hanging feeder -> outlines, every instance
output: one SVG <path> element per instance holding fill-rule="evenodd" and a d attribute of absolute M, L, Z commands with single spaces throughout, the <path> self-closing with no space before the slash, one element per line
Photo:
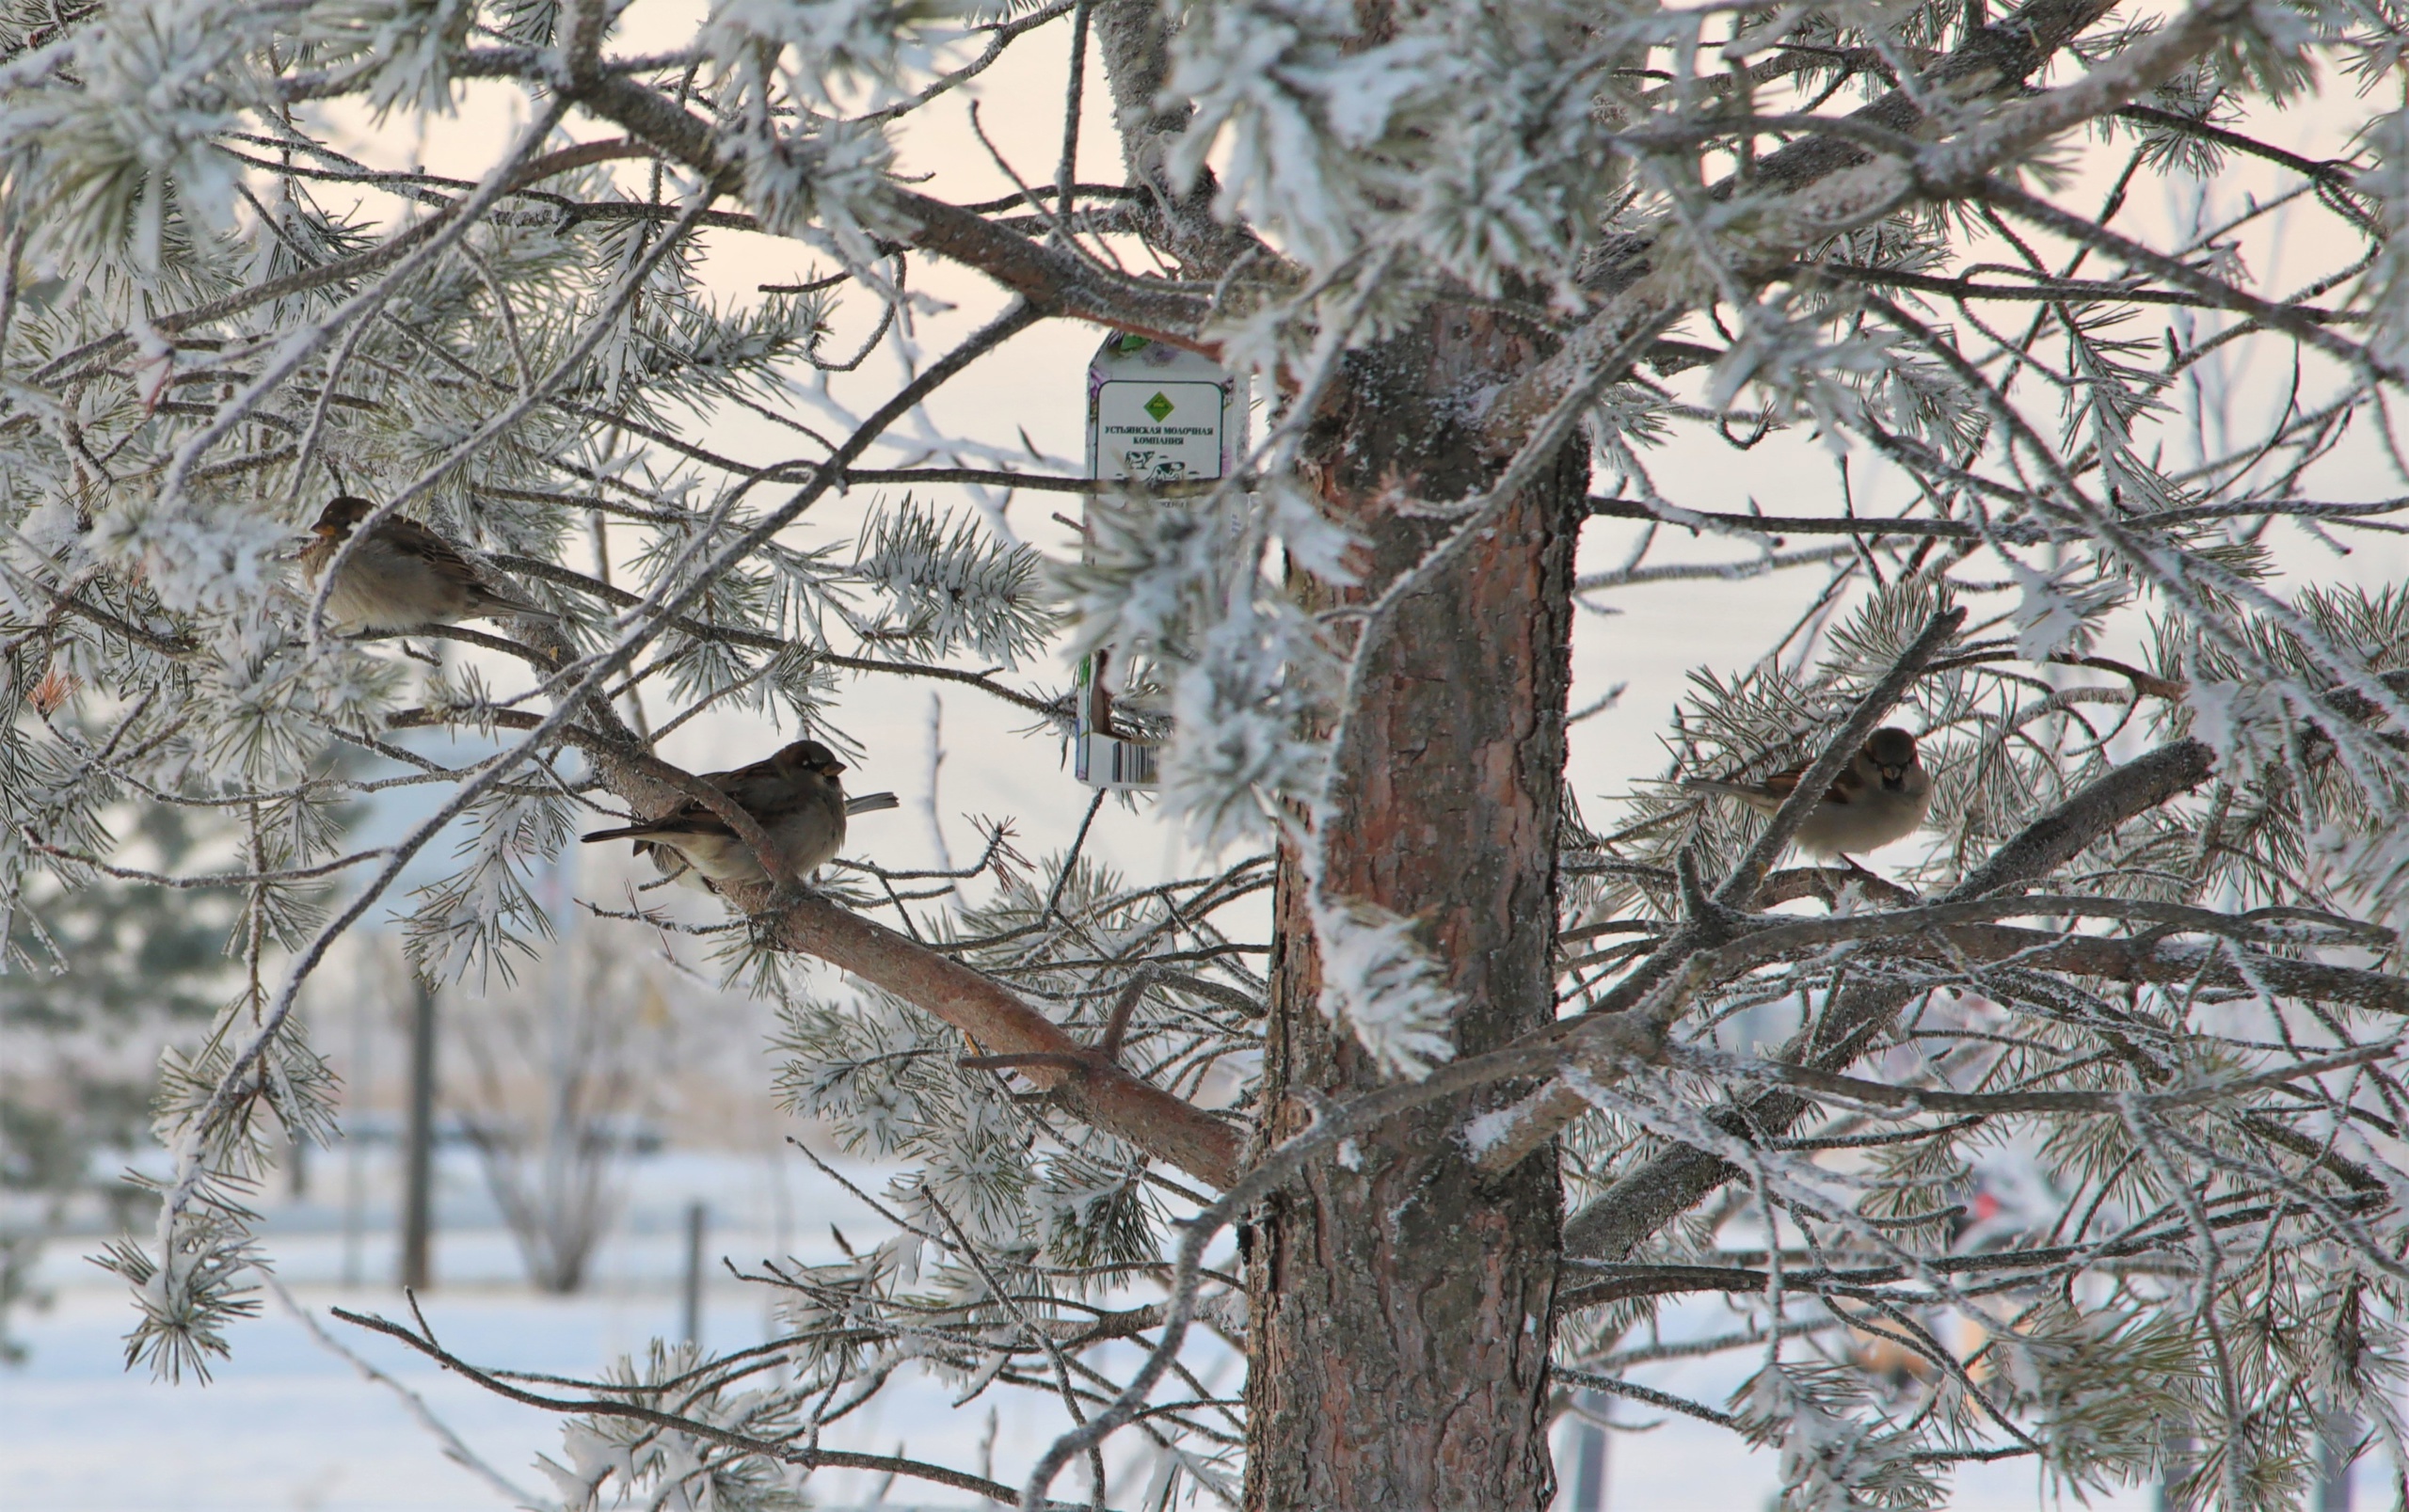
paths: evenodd
<path fill-rule="evenodd" d="M 1116 334 L 1106 339 L 1089 367 L 1087 378 L 1087 468 L 1090 478 L 1153 485 L 1216 480 L 1227 475 L 1244 452 L 1249 396 L 1245 381 L 1203 356 L 1135 335 Z M 1074 762 L 1077 780 L 1104 790 L 1149 788 L 1157 782 L 1157 747 L 1115 717 L 1115 698 L 1129 689 L 1137 661 L 1106 645 L 1085 656 L 1078 669 Z"/>

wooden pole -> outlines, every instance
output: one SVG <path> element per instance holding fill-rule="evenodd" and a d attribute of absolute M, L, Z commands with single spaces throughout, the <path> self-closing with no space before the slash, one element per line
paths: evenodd
<path fill-rule="evenodd" d="M 403 1287 L 415 1291 L 431 1287 L 433 1123 L 436 1094 L 437 1002 L 432 988 L 421 978 L 413 977 L 414 993 L 410 1028 L 400 1280 Z"/>
<path fill-rule="evenodd" d="M 688 1345 L 700 1346 L 702 1328 L 702 1293 L 707 1209 L 703 1202 L 697 1201 L 690 1203 L 686 1211 L 686 1231 L 687 1244 L 682 1297 L 683 1338 Z"/>

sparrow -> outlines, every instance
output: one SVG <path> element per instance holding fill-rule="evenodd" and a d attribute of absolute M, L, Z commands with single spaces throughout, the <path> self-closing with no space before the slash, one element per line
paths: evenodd
<path fill-rule="evenodd" d="M 834 858 L 845 838 L 848 814 L 896 807 L 895 794 L 884 792 L 848 801 L 838 777 L 847 769 L 825 744 L 807 739 L 792 742 L 767 758 L 735 770 L 702 774 L 700 779 L 721 791 L 761 824 L 786 867 L 799 880 Z M 752 847 L 706 804 L 692 799 L 660 820 L 583 834 L 583 843 L 628 837 L 663 871 L 691 885 L 713 890 L 773 882 Z"/>
<path fill-rule="evenodd" d="M 1934 792 L 1931 778 L 1920 762 L 1915 736 L 1901 728 L 1885 727 L 1875 731 L 1810 812 L 1794 840 L 1805 851 L 1830 858 L 1873 850 L 1907 836 L 1923 822 Z M 1729 794 L 1771 817 L 1796 788 L 1808 767 L 1803 763 L 1753 784 L 1689 778 L 1682 786 L 1694 790 Z"/>
<path fill-rule="evenodd" d="M 496 585 L 450 541 L 423 526 L 396 515 L 379 522 L 348 559 L 327 598 L 328 621 L 343 631 L 407 631 L 467 618 L 519 615 L 549 620 L 559 617 Z M 343 496 L 331 500 L 311 531 L 313 538 L 299 553 L 298 564 L 313 586 L 374 505 L 359 497 Z"/>

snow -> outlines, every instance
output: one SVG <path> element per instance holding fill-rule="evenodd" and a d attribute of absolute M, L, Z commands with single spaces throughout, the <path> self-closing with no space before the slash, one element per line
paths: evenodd
<path fill-rule="evenodd" d="M 276 1315 L 237 1330 L 234 1358 L 207 1388 L 168 1386 L 120 1370 L 119 1338 L 127 1324 L 127 1304 L 111 1289 L 71 1292 L 23 1330 L 35 1354 L 28 1369 L 0 1376 L 0 1485 L 11 1505 L 68 1512 L 133 1512 L 169 1507 L 393 1509 L 507 1505 L 472 1472 L 445 1461 L 400 1402 L 317 1347 L 296 1322 Z M 543 1303 L 516 1296 L 437 1300 L 438 1325 L 478 1356 L 543 1361 L 534 1368 L 579 1370 L 595 1364 L 603 1339 L 675 1322 L 669 1304 L 639 1325 L 624 1305 L 605 1298 Z M 497 1402 L 472 1386 L 404 1362 L 401 1348 L 362 1345 L 361 1351 L 396 1374 L 497 1468 L 523 1483 L 534 1454 L 553 1440 L 539 1412 Z M 330 1301 L 391 1312 L 397 1299 L 390 1294 L 312 1290 L 302 1298 L 320 1311 Z"/>
<path fill-rule="evenodd" d="M 0 1374 L 0 1504 L 14 1512 L 475 1512 L 512 1505 L 481 1477 L 452 1462 L 389 1389 L 363 1379 L 269 1301 L 262 1317 L 231 1329 L 232 1354 L 207 1387 L 165 1385 L 121 1368 L 121 1336 L 134 1318 L 122 1289 L 79 1259 L 95 1242 L 63 1241 L 46 1252 L 40 1279 L 56 1301 L 20 1321 L 29 1360 Z M 465 1150 L 443 1151 L 435 1289 L 421 1300 L 440 1339 L 467 1360 L 582 1377 L 679 1329 L 683 1204 L 703 1199 L 711 1212 L 710 1249 L 742 1263 L 782 1249 L 811 1263 L 838 1258 L 827 1226 L 838 1222 L 858 1242 L 877 1232 L 854 1202 L 797 1158 L 776 1168 L 761 1156 L 672 1153 L 637 1163 L 628 1211 L 597 1260 L 590 1290 L 566 1299 L 530 1296 Z M 534 1495 L 550 1490 L 534 1456 L 563 1455 L 556 1416 L 499 1399 L 391 1342 L 326 1316 L 329 1305 L 405 1318 L 407 1305 L 381 1278 L 394 1249 L 389 1228 L 362 1234 L 363 1282 L 345 1286 L 343 1216 L 334 1202 L 267 1202 L 266 1245 L 295 1294 L 342 1342 L 406 1385 L 500 1474 Z M 1630 1402 L 1615 1402 L 1609 1454 L 1608 1512 L 1719 1512 L 1765 1506 L 1778 1482 L 1778 1455 L 1749 1451 L 1727 1431 Z M 944 1386 L 914 1379 L 829 1437 L 828 1444 L 978 1467 L 988 1424 L 986 1400 L 956 1411 Z M 1023 1393 L 997 1393 L 995 1477 L 1012 1485 L 1061 1425 L 1053 1403 Z M 1754 1350 L 1634 1368 L 1629 1378 L 1717 1407 L 1763 1362 Z M 2038 1487 L 2033 1468 L 2011 1463 L 1960 1470 L 1950 1504 L 1959 1512 L 2034 1512 L 2062 1504 Z M 706 1290 L 702 1333 L 711 1348 L 738 1347 L 766 1337 L 768 1296 L 718 1272 Z M 875 1495 L 875 1476 L 823 1471 L 806 1488 L 822 1508 L 857 1506 Z M 1667 1338 L 1726 1332 L 1734 1321 L 1713 1302 L 1667 1313 Z M 975 1508 L 963 1493 L 898 1481 L 885 1507 Z M 1130 1505 L 1151 1466 L 1126 1440 L 1114 1459 L 1113 1504 Z M 2148 1507 L 2147 1491 L 2093 1499 L 2101 1512 Z M 1237 1362 L 1222 1356 L 1216 1388 L 1236 1393 Z M 1573 1433 L 1570 1420 L 1557 1430 L 1568 1486 Z M 2382 1466 L 2361 1466 L 2363 1493 L 2377 1496 Z M 317 1174 L 329 1194 L 343 1186 L 326 1161 Z M 1060 1489 L 1085 1490 L 1076 1473 Z"/>
<path fill-rule="evenodd" d="M 471 1512 L 512 1506 L 485 1479 L 452 1462 L 389 1388 L 364 1379 L 264 1296 L 263 1316 L 231 1328 L 231 1361 L 214 1362 L 212 1384 L 171 1386 L 122 1368 L 122 1336 L 136 1317 L 124 1289 L 79 1257 L 99 1248 L 91 1236 L 56 1242 L 45 1251 L 39 1280 L 54 1302 L 15 1321 L 29 1359 L 0 1373 L 0 1505 L 11 1512 Z M 748 1267 L 774 1252 L 819 1264 L 838 1259 L 831 1223 L 858 1242 L 884 1230 L 856 1202 L 796 1156 L 776 1166 L 759 1156 L 673 1153 L 636 1163 L 628 1211 L 597 1257 L 588 1291 L 569 1298 L 531 1296 L 466 1149 L 441 1150 L 434 1287 L 420 1302 L 443 1345 L 471 1362 L 588 1378 L 658 1337 L 680 1336 L 684 1205 L 701 1199 L 711 1214 L 708 1252 Z M 386 1280 L 396 1246 L 389 1224 L 361 1235 L 362 1283 L 347 1285 L 343 1215 L 335 1202 L 273 1202 L 264 1198 L 263 1246 L 293 1293 L 340 1342 L 409 1389 L 498 1473 L 536 1497 L 550 1490 L 534 1456 L 564 1457 L 558 1415 L 501 1399 L 392 1342 L 327 1315 L 330 1306 L 407 1321 L 407 1302 Z M 994 1477 L 1013 1486 L 1064 1424 L 1058 1403 L 1009 1390 L 954 1410 L 950 1387 L 905 1375 L 871 1406 L 827 1433 L 825 1446 L 911 1456 L 977 1470 L 995 1405 Z M 739 1348 L 770 1336 L 769 1293 L 715 1269 L 707 1278 L 701 1342 L 710 1349 Z M 868 1503 L 880 1476 L 824 1470 L 806 1488 L 822 1508 Z M 1153 1466 L 1134 1439 L 1108 1456 L 1117 1502 L 1134 1498 Z M 977 1507 L 977 1499 L 945 1488 L 896 1481 L 885 1507 Z M 1136 1353 L 1116 1345 L 1096 1362 L 1125 1372 Z M 1236 1393 L 1237 1363 L 1223 1356 L 1218 1387 Z M 387 1172 L 378 1166 L 364 1186 L 383 1204 Z M 1085 1494 L 1083 1472 L 1058 1482 L 1058 1494 Z M 875 1191 L 885 1175 L 859 1168 L 846 1172 Z M 343 1185 L 326 1160 L 317 1173 L 330 1194 Z"/>
<path fill-rule="evenodd" d="M 67 1293 L 23 1329 L 35 1353 L 24 1369 L 0 1372 L 0 1501 L 21 1512 L 263 1512 L 287 1507 L 318 1512 L 473 1512 L 510 1505 L 481 1479 L 449 1461 L 389 1391 L 363 1380 L 276 1311 L 236 1331 L 234 1358 L 207 1388 L 168 1387 L 119 1369 L 119 1340 L 130 1314 L 115 1288 L 87 1285 Z M 425 1302 L 430 1321 L 466 1357 L 560 1374 L 585 1373 L 679 1325 L 671 1287 L 602 1287 L 591 1296 L 553 1300 L 491 1285 L 433 1294 Z M 1619 1402 L 1617 1423 L 1662 1425 L 1611 1439 L 1608 1506 L 1614 1512 L 1719 1512 L 1763 1506 L 1777 1482 L 1774 1455 L 1747 1452 L 1724 1430 Z M 557 1421 L 549 1413 L 502 1401 L 352 1328 L 329 1324 L 347 1344 L 404 1382 L 498 1472 L 533 1492 L 546 1488 L 533 1457 L 560 1452 Z M 832 1446 L 891 1450 L 901 1440 L 917 1456 L 975 1466 L 986 1419 L 980 1407 L 950 1412 L 943 1391 L 918 1383 Z M 2028 1468 L 2002 1465 L 1962 1471 L 1951 1504 L 1960 1512 L 2020 1512 L 2048 1505 Z M 1758 1362 L 1752 1355 L 1715 1368 L 1675 1364 L 1636 1372 L 1635 1378 L 1716 1401 Z M 706 1342 L 721 1347 L 760 1337 L 762 1306 L 729 1287 L 711 1296 L 706 1320 Z M 997 1440 L 999 1471 L 1041 1448 L 1052 1430 L 1034 1410 L 1015 1414 L 1007 1395 Z M 321 1313 L 329 1303 L 391 1314 L 403 1309 L 391 1289 L 308 1286 L 297 1297 Z M 871 1477 L 828 1471 L 809 1485 L 822 1507 L 854 1505 L 872 1495 Z M 920 1494 L 899 1481 L 891 1506 L 976 1507 L 976 1501 L 934 1487 Z M 2148 1506 L 2146 1493 L 2094 1500 L 2101 1510 Z M 2378 1466 L 2361 1468 L 2370 1497 Z"/>

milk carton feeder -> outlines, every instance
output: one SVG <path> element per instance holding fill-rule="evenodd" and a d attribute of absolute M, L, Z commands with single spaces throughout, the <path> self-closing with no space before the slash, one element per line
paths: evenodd
<path fill-rule="evenodd" d="M 1229 474 L 1244 453 L 1249 397 L 1245 382 L 1203 356 L 1134 335 L 1115 334 L 1105 341 L 1089 367 L 1087 380 L 1087 466 L 1090 478 L 1157 485 L 1217 480 Z M 1074 761 L 1077 780 L 1099 789 L 1151 788 L 1157 780 L 1157 748 L 1115 716 L 1115 699 L 1129 688 L 1135 662 L 1107 645 L 1083 659 L 1078 671 Z"/>

